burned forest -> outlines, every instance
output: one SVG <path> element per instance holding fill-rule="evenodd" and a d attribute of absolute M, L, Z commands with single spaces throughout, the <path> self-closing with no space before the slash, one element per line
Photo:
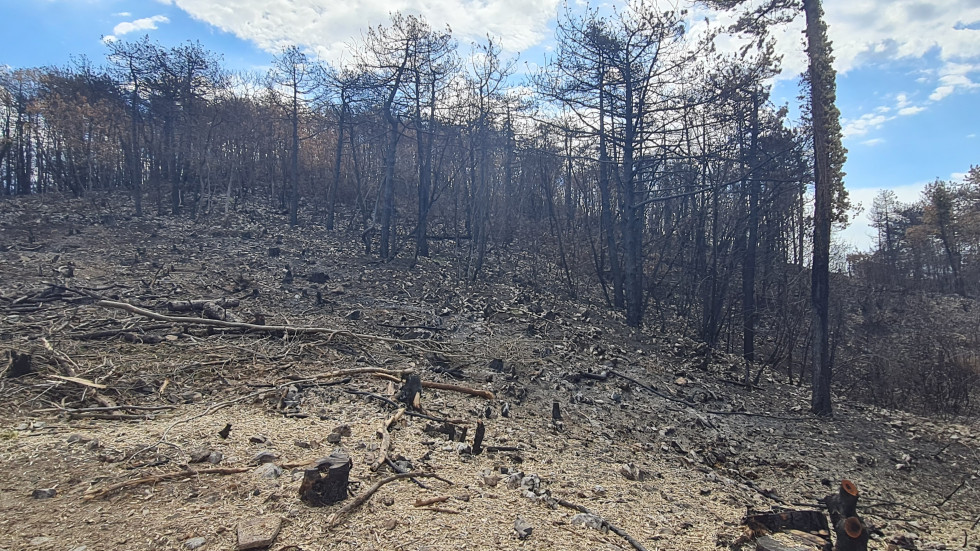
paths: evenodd
<path fill-rule="evenodd" d="M 731 57 L 686 29 L 681 14 L 645 6 L 606 16 L 597 11 L 559 16 L 553 59 L 532 72 L 493 41 L 461 47 L 451 30 L 402 13 L 364 32 L 344 65 L 331 65 L 299 47 L 283 48 L 263 75 L 229 72 L 219 55 L 191 42 L 171 47 L 144 39 L 107 41 L 104 63 L 79 58 L 66 67 L 0 68 L 0 550 L 193 549 L 372 549 L 899 550 L 980 549 L 980 167 L 969 167 L 961 181 L 935 181 L 911 204 L 884 190 L 867 209 L 878 236 L 873 250 L 855 253 L 831 237 L 854 214 L 846 195 L 831 49 L 819 2 L 763 2 L 762 10 L 805 10 L 810 68 L 802 80 L 804 119 L 796 121 L 769 97 L 779 62 L 765 46 Z M 767 29 L 739 28 L 765 45 Z"/>

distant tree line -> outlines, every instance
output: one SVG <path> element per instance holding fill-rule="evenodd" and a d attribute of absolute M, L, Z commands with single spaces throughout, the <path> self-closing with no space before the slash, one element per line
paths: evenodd
<path fill-rule="evenodd" d="M 770 101 L 768 83 L 779 67 L 762 31 L 758 47 L 736 56 L 716 53 L 709 37 L 690 36 L 679 13 L 644 8 L 607 17 L 594 11 L 560 16 L 553 60 L 521 81 L 514 75 L 517 60 L 504 57 L 493 39 L 461 49 L 449 29 L 435 29 L 420 17 L 394 14 L 389 23 L 367 30 L 343 67 L 324 64 L 295 46 L 280 51 L 266 76 L 227 72 L 220 57 L 195 42 L 167 48 L 148 39 L 109 42 L 104 66 L 80 58 L 66 67 L 0 70 L 0 194 L 121 192 L 131 195 L 135 215 L 221 216 L 256 201 L 281 209 L 292 225 L 317 224 L 358 237 L 369 255 L 418 258 L 448 252 L 460 279 L 475 280 L 510 258 L 510 266 L 557 283 L 557 290 L 573 298 L 597 288 L 602 300 L 622 312 L 627 325 L 680 329 L 706 342 L 705 363 L 716 350 L 739 352 L 745 359 L 745 381 L 757 380 L 768 366 L 799 383 L 815 357 L 830 368 L 847 320 L 842 305 L 835 310 L 826 290 L 811 297 L 815 218 L 828 233 L 832 219 L 843 223 L 847 206 L 841 182 L 843 157 L 833 96 L 833 69 L 811 69 L 805 94 L 818 90 L 820 107 L 798 126 Z M 977 285 L 976 171 L 967 185 L 936 183 L 922 205 L 902 205 L 883 196 L 873 209 L 881 237 L 875 253 L 849 259 L 853 277 L 875 284 L 975 294 Z M 827 351 L 814 348 L 813 322 L 826 327 Z M 824 198 L 815 211 L 807 188 L 822 178 Z M 813 300 L 826 303 L 829 315 L 811 318 Z M 815 411 L 829 413 L 829 372 L 826 404 L 814 402 Z"/>

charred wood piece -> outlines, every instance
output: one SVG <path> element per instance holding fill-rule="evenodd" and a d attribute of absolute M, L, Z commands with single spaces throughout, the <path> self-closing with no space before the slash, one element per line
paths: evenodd
<path fill-rule="evenodd" d="M 422 382 L 420 378 L 417 374 L 410 374 L 400 390 L 398 396 L 398 401 L 404 403 L 409 409 L 416 410 L 421 410 L 421 404 Z"/>
<path fill-rule="evenodd" d="M 349 474 L 353 464 L 349 455 L 344 450 L 337 450 L 326 457 L 315 461 L 313 468 L 304 470 L 304 477 L 299 489 L 300 499 L 309 505 L 317 507 L 328 505 L 344 500 L 348 494 Z"/>

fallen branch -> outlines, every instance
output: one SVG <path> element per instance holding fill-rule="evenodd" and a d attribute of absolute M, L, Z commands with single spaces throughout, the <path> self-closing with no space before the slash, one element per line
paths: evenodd
<path fill-rule="evenodd" d="M 47 377 L 64 381 L 71 382 L 84 386 L 96 389 L 104 389 L 109 388 L 105 385 L 99 384 L 84 378 L 51 374 Z"/>
<path fill-rule="evenodd" d="M 382 422 L 378 432 L 382 435 L 382 442 L 376 458 L 370 467 L 371 471 L 377 471 L 380 466 L 386 462 L 391 445 L 391 437 L 389 428 L 402 418 L 406 410 L 402 407 L 390 418 Z"/>
<path fill-rule="evenodd" d="M 58 407 L 50 408 L 46 408 L 35 410 L 37 412 L 60 412 L 72 414 L 79 413 L 102 412 L 106 412 L 122 410 L 133 411 L 156 411 L 176 409 L 176 406 L 147 406 L 125 405 L 117 405 L 119 406 L 105 407 L 69 408 Z"/>
<path fill-rule="evenodd" d="M 478 389 L 451 384 L 428 381 L 422 381 L 422 387 L 443 390 L 453 391 L 493 400 L 495 396 L 492 392 L 486 390 Z M 389 376 L 382 374 L 378 374 L 374 377 L 397 382 L 401 382 L 400 378 Z"/>
<path fill-rule="evenodd" d="M 420 510 L 434 511 L 435 512 L 451 514 L 461 514 L 461 512 L 456 510 L 446 508 L 438 507 L 427 507 Z"/>
<path fill-rule="evenodd" d="M 234 474 L 248 471 L 250 468 L 211 468 L 213 469 L 187 470 L 174 472 L 134 479 L 111 485 L 100 490 L 87 490 L 82 499 L 87 501 L 100 498 L 120 490 L 146 484 L 155 483 L 164 481 L 191 477 L 204 474 Z"/>
<path fill-rule="evenodd" d="M 622 529 L 610 523 L 605 519 L 583 506 L 569 502 L 563 499 L 557 499 L 556 502 L 560 505 L 580 512 L 585 514 L 594 516 L 600 519 L 603 525 L 611 531 L 623 538 L 633 546 L 638 551 L 646 551 L 646 548 L 638 541 L 627 533 Z"/>
<path fill-rule="evenodd" d="M 450 499 L 450 496 L 441 496 L 437 497 L 423 499 L 417 499 L 413 505 L 417 508 L 430 506 L 439 503 L 447 501 Z"/>
<path fill-rule="evenodd" d="M 471 423 L 461 419 L 445 419 L 407 410 L 404 414 L 407 416 L 456 425 L 465 425 Z M 383 396 L 369 392 L 345 387 L 344 391 L 350 394 L 369 397 L 382 402 L 396 409 L 401 407 L 399 404 Z"/>
<path fill-rule="evenodd" d="M 718 428 L 709 421 L 700 415 L 695 408 L 685 401 L 665 394 L 640 382 L 633 378 L 615 371 L 610 370 L 607 375 L 614 375 L 633 383 L 643 389 L 669 401 L 675 402 L 683 405 L 694 414 L 697 419 L 705 426 L 711 428 Z"/>
<path fill-rule="evenodd" d="M 122 302 L 100 300 L 93 303 L 102 307 L 122 310 L 159 321 L 183 325 L 201 325 L 257 332 L 292 335 L 309 334 L 326 334 L 328 342 L 338 335 L 355 339 L 372 340 L 421 348 L 414 342 L 400 339 L 364 334 L 355 333 L 347 330 L 310 326 L 267 325 L 203 318 L 165 315 Z"/>
<path fill-rule="evenodd" d="M 327 519 L 327 528 L 334 528 L 343 522 L 344 518 L 354 510 L 368 501 L 372 495 L 378 491 L 382 486 L 400 479 L 411 478 L 436 477 L 435 473 L 415 472 L 409 472 L 392 475 L 379 481 L 364 492 L 356 497 L 351 501 Z"/>
<path fill-rule="evenodd" d="M 411 472 L 410 469 L 400 466 L 396 462 L 392 461 L 390 457 L 386 457 L 385 463 L 395 472 L 401 474 L 405 474 Z M 413 478 L 411 481 L 423 489 L 430 489 L 427 485 L 418 480 Z M 442 478 L 436 477 L 438 479 L 443 480 Z"/>
<path fill-rule="evenodd" d="M 441 390 L 453 391 L 484 398 L 490 400 L 494 400 L 494 394 L 488 390 L 476 389 L 453 384 L 423 381 L 422 384 L 423 388 L 431 388 Z"/>

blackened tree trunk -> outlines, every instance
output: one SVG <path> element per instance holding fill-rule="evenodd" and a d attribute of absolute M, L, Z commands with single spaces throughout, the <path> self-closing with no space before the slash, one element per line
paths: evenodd
<path fill-rule="evenodd" d="M 839 135 L 832 135 L 830 119 L 831 113 L 836 114 L 835 102 L 835 73 L 831 64 L 830 49 L 827 39 L 819 0 L 803 0 L 808 47 L 810 96 L 814 149 L 814 170 L 815 196 L 813 254 L 811 278 L 811 294 L 813 329 L 813 362 L 811 412 L 821 416 L 832 415 L 831 389 L 832 369 L 830 360 L 829 339 L 830 334 L 829 303 L 830 293 L 829 260 L 831 232 L 834 177 L 836 173 L 831 164 L 831 147 L 839 145 Z"/>
<path fill-rule="evenodd" d="M 755 360 L 754 348 L 756 311 L 755 297 L 759 215 L 759 183 L 755 176 L 751 176 L 744 182 L 748 187 L 748 227 L 742 276 L 743 338 L 743 358 L 746 364 L 745 369 L 745 385 L 749 384 L 750 366 Z M 756 162 L 756 153 L 758 138 L 758 118 L 759 102 L 758 93 L 754 91 L 751 121 L 751 139 L 749 154 L 750 166 L 754 167 Z"/>

